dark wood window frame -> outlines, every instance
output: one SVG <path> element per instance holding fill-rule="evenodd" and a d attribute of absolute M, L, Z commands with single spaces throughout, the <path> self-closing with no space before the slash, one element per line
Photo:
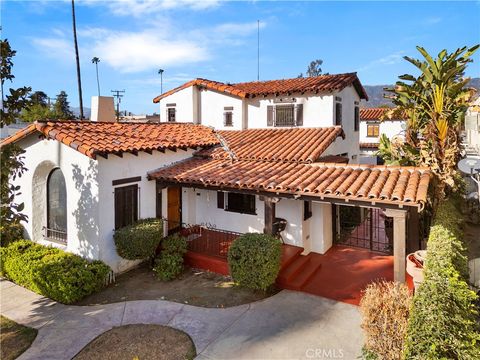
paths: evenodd
<path fill-rule="evenodd" d="M 286 127 L 303 126 L 303 104 L 299 104 L 291 103 L 287 104 L 283 103 L 284 104 L 267 105 L 267 126 L 282 127 Z"/>
<path fill-rule="evenodd" d="M 226 208 L 225 207 L 225 193 L 222 191 L 217 191 L 217 208 L 222 209 Z"/>
<path fill-rule="evenodd" d="M 359 131 L 360 116 L 359 107 L 360 106 L 355 106 L 354 109 L 354 131 Z"/>
<path fill-rule="evenodd" d="M 139 215 L 139 188 L 137 183 L 133 185 L 123 186 L 114 188 L 114 203 L 115 229 L 117 229 L 131 224 L 138 221 Z"/>
<path fill-rule="evenodd" d="M 224 126 L 227 127 L 232 127 L 233 125 L 233 112 L 231 111 L 228 111 L 224 112 Z"/>
<path fill-rule="evenodd" d="M 379 124 L 367 124 L 367 137 L 370 137 L 375 138 L 379 137 Z"/>
<path fill-rule="evenodd" d="M 342 126 L 342 103 L 340 102 L 336 102 L 335 105 L 335 125 L 338 126 Z"/>
<path fill-rule="evenodd" d="M 137 176 L 135 177 L 125 178 L 113 180 L 112 182 L 112 186 L 116 186 L 126 184 L 128 183 L 139 182 L 141 181 L 141 176 Z"/>
<path fill-rule="evenodd" d="M 241 193 L 229 192 L 227 194 L 227 204 L 224 210 L 231 212 L 235 212 L 245 214 L 256 215 L 256 196 L 254 195 Z"/>
<path fill-rule="evenodd" d="M 304 220 L 306 220 L 312 217 L 312 201 L 308 200 L 304 200 Z"/>
<path fill-rule="evenodd" d="M 167 122 L 176 122 L 176 108 L 174 107 L 171 107 L 167 108 Z"/>

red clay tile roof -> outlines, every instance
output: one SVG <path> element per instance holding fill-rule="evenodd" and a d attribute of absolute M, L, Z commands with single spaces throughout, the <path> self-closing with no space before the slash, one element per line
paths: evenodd
<path fill-rule="evenodd" d="M 313 92 L 328 92 L 339 91 L 348 86 L 353 85 L 361 98 L 368 100 L 368 95 L 359 80 L 356 73 L 346 73 L 342 74 L 323 75 L 316 77 L 311 77 L 287 79 L 263 81 L 248 82 L 233 84 L 227 84 L 200 78 L 192 80 L 178 87 L 168 91 L 154 98 L 152 102 L 157 103 L 162 99 L 176 92 L 192 86 L 199 86 L 237 96 L 241 98 L 251 98 L 262 95 L 265 96 L 275 94 L 285 94 Z"/>
<path fill-rule="evenodd" d="M 341 127 L 314 128 L 265 129 L 252 129 L 232 131 L 233 130 L 218 131 L 217 133 L 223 138 L 236 159 L 247 160 L 258 160 L 292 162 L 307 163 L 315 162 L 335 140 L 339 136 L 345 137 Z M 214 158 L 215 159 L 227 159 L 231 156 L 220 146 L 210 149 L 201 150 L 195 154 L 198 156 Z"/>
<path fill-rule="evenodd" d="M 49 139 L 57 140 L 92 158 L 98 155 L 105 157 L 109 154 L 121 154 L 125 152 L 135 153 L 139 151 L 151 152 L 153 150 L 163 151 L 169 149 L 206 147 L 215 145 L 219 142 L 212 129 L 204 126 L 185 123 L 165 123 L 161 124 L 143 123 L 116 123 L 81 121 L 49 121 L 47 122 L 37 122 L 9 137 L 2 141 L 1 146 L 17 141 L 31 134 L 37 132 Z"/>
<path fill-rule="evenodd" d="M 387 111 L 391 111 L 394 109 L 388 108 L 361 108 L 360 111 L 360 120 L 363 121 L 371 121 L 375 120 L 380 121 Z M 404 116 L 399 116 L 399 114 L 394 113 L 393 118 L 387 120 L 390 121 L 404 121 L 404 119 L 398 118 L 396 117 L 402 117 Z"/>
<path fill-rule="evenodd" d="M 191 158 L 173 165 L 149 172 L 148 177 L 156 180 L 194 186 L 203 186 L 216 189 L 262 191 L 276 194 L 295 195 L 332 199 L 352 200 L 379 203 L 423 207 L 426 201 L 430 174 L 428 170 L 420 168 L 370 165 L 351 165 L 327 163 L 306 164 L 256 161 L 233 161 L 199 158 Z"/>
<path fill-rule="evenodd" d="M 360 148 L 371 149 L 378 149 L 379 145 L 379 143 L 374 143 L 360 142 Z"/>

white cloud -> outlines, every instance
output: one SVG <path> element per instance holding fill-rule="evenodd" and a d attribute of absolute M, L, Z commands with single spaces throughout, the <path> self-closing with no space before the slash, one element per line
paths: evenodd
<path fill-rule="evenodd" d="M 405 51 L 401 50 L 372 61 L 362 67 L 357 69 L 357 71 L 364 71 L 375 67 L 387 65 L 394 65 L 400 63 L 403 58 Z"/>
<path fill-rule="evenodd" d="M 150 15 L 167 10 L 179 9 L 184 8 L 192 10 L 204 10 L 215 7 L 219 4 L 220 0 L 118 0 L 114 1 L 94 0 L 81 0 L 79 4 L 94 6 L 100 5 L 101 6 L 105 6 L 110 10 L 112 14 L 120 16 L 131 16 L 140 17 L 146 15 Z"/>
<path fill-rule="evenodd" d="M 33 45 L 39 49 L 45 55 L 53 58 L 59 60 L 74 59 L 74 55 L 73 42 L 61 37 L 54 38 L 34 38 L 32 41 Z"/>
<path fill-rule="evenodd" d="M 443 19 L 441 17 L 437 17 L 431 16 L 433 17 L 429 17 L 426 19 L 425 20 L 426 25 L 432 25 L 440 23 Z"/>
<path fill-rule="evenodd" d="M 112 33 L 96 41 L 91 51 L 106 63 L 118 71 L 127 73 L 132 72 L 139 72 L 157 67 L 176 66 L 206 60 L 209 56 L 206 47 L 191 41 L 182 39 L 174 40 L 164 38 L 155 31 Z"/>

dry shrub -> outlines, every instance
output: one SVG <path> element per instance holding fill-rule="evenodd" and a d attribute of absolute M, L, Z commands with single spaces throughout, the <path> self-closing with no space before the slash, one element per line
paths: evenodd
<path fill-rule="evenodd" d="M 360 308 L 363 318 L 362 325 L 365 335 L 365 342 L 364 349 L 365 355 L 369 355 L 373 358 L 390 360 L 395 359 L 402 359 L 402 352 L 406 335 L 411 299 L 411 295 L 408 287 L 404 284 L 383 281 L 371 283 L 365 290 L 364 295 L 360 303 Z"/>

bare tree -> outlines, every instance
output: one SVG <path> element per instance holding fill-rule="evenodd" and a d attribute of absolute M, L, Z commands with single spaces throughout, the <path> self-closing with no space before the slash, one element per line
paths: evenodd
<path fill-rule="evenodd" d="M 306 77 L 316 77 L 322 75 L 322 71 L 321 67 L 323 63 L 323 60 L 319 59 L 318 59 L 311 61 L 307 69 L 306 73 Z M 305 74 L 301 73 L 298 76 L 298 78 L 303 78 Z"/>

